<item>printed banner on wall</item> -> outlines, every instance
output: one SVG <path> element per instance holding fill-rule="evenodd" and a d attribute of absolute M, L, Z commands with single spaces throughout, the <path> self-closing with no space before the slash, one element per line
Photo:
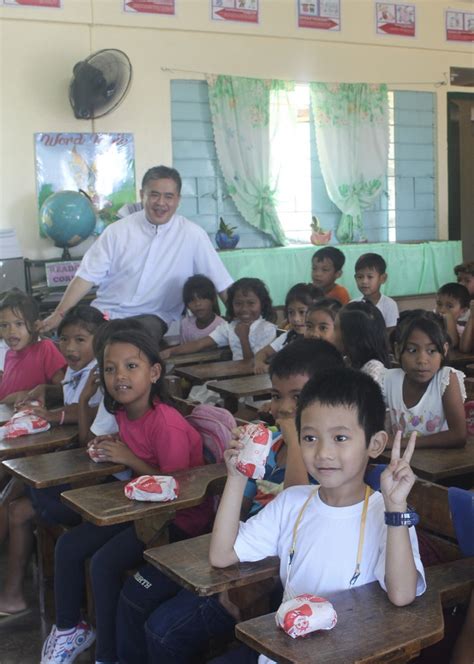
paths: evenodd
<path fill-rule="evenodd" d="M 474 42 L 474 12 L 464 12 L 448 10 L 445 14 L 446 40 L 451 41 Z"/>
<path fill-rule="evenodd" d="M 48 196 L 59 191 L 68 190 L 77 191 L 81 188 L 91 198 L 97 213 L 97 221 L 94 234 L 100 234 L 106 226 L 119 218 L 118 211 L 125 203 L 132 203 L 136 200 L 134 142 L 133 135 L 129 133 L 35 133 L 37 197 L 39 209 Z"/>
<path fill-rule="evenodd" d="M 0 2 L 0 6 L 2 4 L 5 6 L 16 6 L 21 7 L 26 6 L 31 7 L 62 8 L 62 0 L 3 0 L 4 3 Z"/>
<path fill-rule="evenodd" d="M 411 4 L 381 3 L 376 1 L 376 34 L 410 37 L 416 37 L 416 12 L 415 5 Z"/>
<path fill-rule="evenodd" d="M 125 12 L 173 15 L 175 14 L 175 0 L 124 0 L 123 7 Z"/>
<path fill-rule="evenodd" d="M 213 20 L 226 21 L 234 21 L 248 23 L 259 23 L 259 0 L 211 0 L 211 15 Z"/>
<path fill-rule="evenodd" d="M 336 31 L 340 30 L 340 0 L 315 0 L 311 1 L 303 0 L 297 0 L 298 22 L 298 27 L 307 28 Z"/>

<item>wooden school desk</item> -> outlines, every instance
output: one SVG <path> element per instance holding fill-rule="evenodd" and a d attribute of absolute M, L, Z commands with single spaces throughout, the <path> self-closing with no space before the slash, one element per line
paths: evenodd
<path fill-rule="evenodd" d="M 2 463 L 9 473 L 17 477 L 30 486 L 40 489 L 66 483 L 73 483 L 91 481 L 126 470 L 124 465 L 106 462 L 102 463 L 95 463 L 89 457 L 85 448 L 76 448 L 69 450 L 61 451 L 45 454 L 36 455 L 24 458 L 7 460 Z"/>
<path fill-rule="evenodd" d="M 458 350 L 450 350 L 447 357 L 446 361 L 446 365 L 459 369 L 463 371 L 468 365 L 474 362 L 474 352 L 467 353 L 463 353 Z"/>
<path fill-rule="evenodd" d="M 250 396 L 262 396 L 270 393 L 272 387 L 270 378 L 268 374 L 255 375 L 218 381 L 211 381 L 207 383 L 208 388 L 217 392 L 224 397 L 224 405 L 230 412 L 235 413 L 238 409 L 238 400 L 243 397 Z"/>
<path fill-rule="evenodd" d="M 13 406 L 6 404 L 0 404 L 0 426 L 2 425 L 12 417 L 14 413 L 14 409 Z"/>
<path fill-rule="evenodd" d="M 226 379 L 236 377 L 254 375 L 254 359 L 249 360 L 225 361 L 179 367 L 174 368 L 174 373 L 179 376 L 185 378 L 189 381 L 196 384 L 201 384 L 210 380 Z"/>
<path fill-rule="evenodd" d="M 395 607 L 377 582 L 335 593 L 328 597 L 337 612 L 338 622 L 332 631 L 312 633 L 305 638 L 292 639 L 275 625 L 275 613 L 262 616 L 236 625 L 236 637 L 255 650 L 282 664 L 376 664 L 382 662 L 400 663 L 409 661 L 418 655 L 422 649 L 441 640 L 444 635 L 443 607 L 467 602 L 474 582 L 474 558 L 468 558 L 426 569 L 427 591 L 407 607 Z"/>
<path fill-rule="evenodd" d="M 175 367 L 187 365 L 191 365 L 210 362 L 214 362 L 228 360 L 232 360 L 231 352 L 228 347 L 224 347 L 220 348 L 215 348 L 194 353 L 170 356 L 166 362 L 167 365 L 172 365 Z"/>
<path fill-rule="evenodd" d="M 0 441 L 0 460 L 12 459 L 22 456 L 35 454 L 63 448 L 75 442 L 78 434 L 78 430 L 76 425 L 65 425 L 52 428 L 46 432 L 19 437 L 15 439 Z"/>

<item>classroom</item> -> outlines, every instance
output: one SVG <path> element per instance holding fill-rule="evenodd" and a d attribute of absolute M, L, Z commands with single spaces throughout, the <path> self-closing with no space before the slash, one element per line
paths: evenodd
<path fill-rule="evenodd" d="M 474 8 L 469 0 L 406 0 L 0 0 L 1 95 L 0 305 L 0 664 L 95 662 L 101 664 L 260 662 L 471 664 L 474 660 L 474 165 Z"/>

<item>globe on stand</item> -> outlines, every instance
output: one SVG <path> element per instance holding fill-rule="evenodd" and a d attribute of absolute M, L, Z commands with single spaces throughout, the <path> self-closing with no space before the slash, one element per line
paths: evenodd
<path fill-rule="evenodd" d="M 40 227 L 42 232 L 54 242 L 55 246 L 63 249 L 62 260 L 71 260 L 69 248 L 74 247 L 91 235 L 96 225 L 96 213 L 93 205 L 88 196 L 83 191 L 71 191 L 65 190 L 50 195 L 43 203 L 40 210 Z"/>

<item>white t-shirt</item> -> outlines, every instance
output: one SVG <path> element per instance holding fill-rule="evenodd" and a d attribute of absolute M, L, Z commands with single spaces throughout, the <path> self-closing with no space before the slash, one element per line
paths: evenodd
<path fill-rule="evenodd" d="M 387 369 L 379 360 L 374 359 L 370 360 L 361 367 L 361 371 L 372 377 L 376 383 L 377 382 L 382 388 L 383 377 Z"/>
<path fill-rule="evenodd" d="M 243 360 L 242 346 L 239 338 L 234 331 L 238 321 L 235 320 L 229 323 L 225 322 L 220 325 L 209 335 L 219 347 L 229 345 L 232 353 L 233 360 Z M 250 325 L 249 334 L 249 341 L 252 352 L 255 354 L 260 350 L 271 343 L 276 338 L 276 325 L 272 324 L 261 317 Z"/>
<path fill-rule="evenodd" d="M 350 588 L 350 581 L 354 573 L 356 563 L 363 502 L 347 507 L 334 507 L 326 505 L 316 493 L 305 510 L 297 531 L 296 549 L 291 567 L 290 582 L 291 590 L 296 594 L 309 593 L 329 598 L 333 593 Z M 258 561 L 268 556 L 280 556 L 280 577 L 284 587 L 287 579 L 288 553 L 292 544 L 293 528 L 299 513 L 309 494 L 314 490 L 314 486 L 297 486 L 284 491 L 256 515 L 240 525 L 234 549 L 240 562 Z M 387 527 L 384 522 L 384 502 L 381 493 L 376 492 L 370 496 L 366 524 L 360 575 L 355 584 L 357 587 L 377 580 L 385 590 L 385 562 Z M 417 536 L 413 527 L 409 531 L 416 568 L 418 572 L 416 595 L 421 595 L 426 589 L 424 570 L 419 556 Z M 269 664 L 272 660 L 260 654 L 259 664 Z"/>
<path fill-rule="evenodd" d="M 68 366 L 66 370 L 64 378 L 62 382 L 64 404 L 67 405 L 78 403 L 81 393 L 84 388 L 90 373 L 97 365 L 95 358 L 88 365 L 77 371 L 74 371 Z M 94 407 L 98 406 L 102 397 L 100 390 L 98 390 L 91 398 L 88 403 L 89 406 Z"/>
<path fill-rule="evenodd" d="M 404 436 L 413 431 L 417 431 L 422 435 L 428 435 L 448 430 L 448 424 L 445 416 L 442 398 L 447 386 L 449 385 L 451 372 L 455 373 L 458 380 L 463 402 L 466 397 L 463 373 L 451 367 L 442 367 L 432 379 L 426 391 L 418 403 L 411 408 L 407 408 L 403 400 L 403 383 L 405 375 L 404 371 L 400 368 L 386 370 L 383 375 L 381 385 L 387 407 L 389 411 L 392 428 L 392 433 L 402 430 Z"/>
<path fill-rule="evenodd" d="M 9 348 L 4 339 L 0 339 L 0 371 L 3 371 L 4 367 L 6 353 L 8 352 Z"/>
<path fill-rule="evenodd" d="M 274 339 L 270 345 L 272 349 L 276 352 L 279 352 L 284 346 L 287 340 L 288 335 L 288 331 L 287 331 Z"/>
<path fill-rule="evenodd" d="M 381 312 L 383 316 L 385 321 L 386 327 L 392 327 L 396 326 L 399 315 L 398 305 L 395 300 L 381 293 L 381 297 L 376 305 Z M 365 300 L 364 296 L 360 297 L 351 301 L 363 301 Z"/>
<path fill-rule="evenodd" d="M 212 280 L 218 292 L 225 290 L 233 281 L 212 245 L 207 233 L 196 224 L 177 214 L 165 225 L 154 225 L 148 222 L 144 211 L 139 211 L 108 226 L 86 253 L 76 274 L 86 280 L 98 285 L 97 298 L 91 303 L 103 312 L 107 311 L 111 318 L 118 318 L 141 314 L 157 314 L 167 323 L 180 319 L 183 310 L 182 289 L 186 279 L 201 272 Z"/>

